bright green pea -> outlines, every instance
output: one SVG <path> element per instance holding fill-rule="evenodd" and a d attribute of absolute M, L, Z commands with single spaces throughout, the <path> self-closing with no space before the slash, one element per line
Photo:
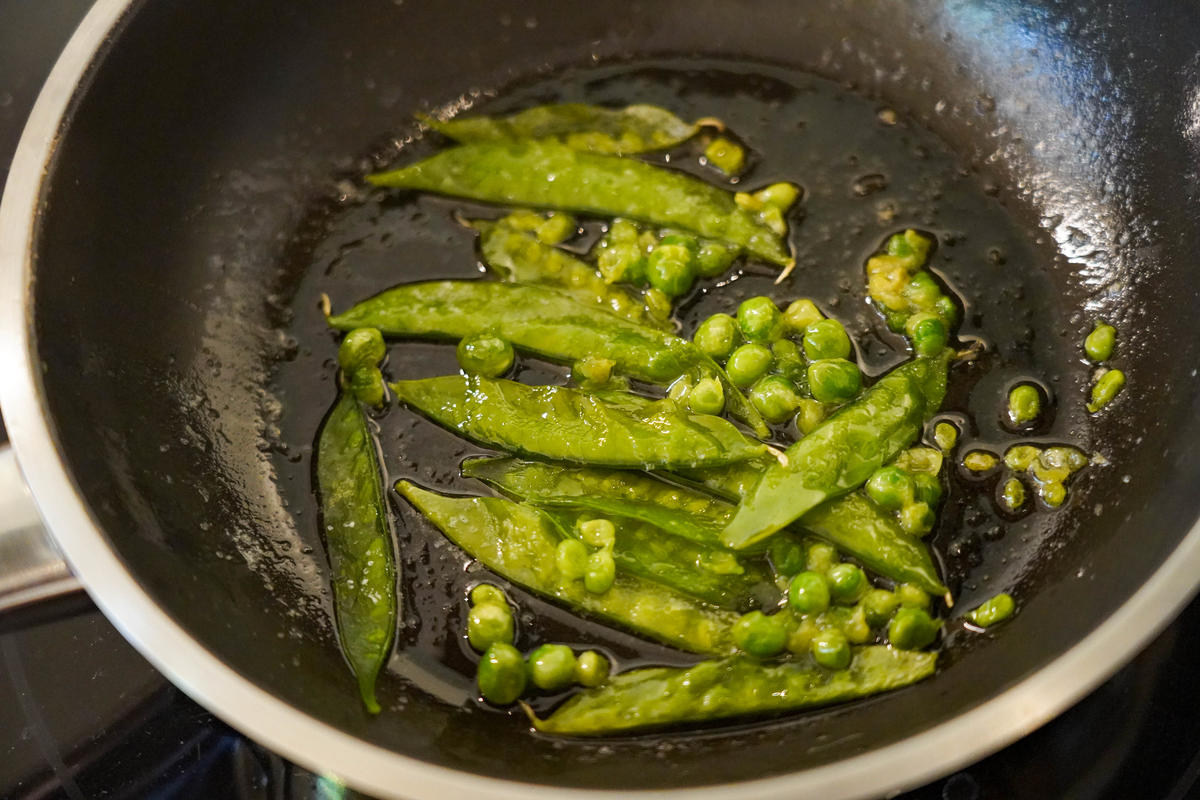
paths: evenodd
<path fill-rule="evenodd" d="M 468 614 L 468 640 L 474 649 L 481 652 L 485 651 L 495 643 L 512 644 L 514 637 L 514 618 L 507 603 L 486 602 L 475 605 Z"/>
<path fill-rule="evenodd" d="M 672 300 L 668 295 L 656 288 L 652 287 L 645 290 L 643 297 L 645 306 L 650 315 L 659 320 L 666 320 L 670 318 L 672 309 Z"/>
<path fill-rule="evenodd" d="M 584 578 L 584 584 L 587 591 L 594 594 L 602 594 L 608 591 L 615 581 L 615 561 L 610 550 L 604 549 L 591 554 L 588 559 L 586 572 Z"/>
<path fill-rule="evenodd" d="M 1115 345 L 1116 329 L 1112 326 L 1100 320 L 1085 339 L 1084 346 L 1085 353 L 1090 360 L 1099 363 L 1106 361 L 1111 357 Z"/>
<path fill-rule="evenodd" d="M 870 584 L 863 570 L 854 564 L 846 563 L 842 563 L 832 566 L 827 574 L 830 596 L 833 601 L 842 605 L 851 605 L 858 601 L 870 588 Z"/>
<path fill-rule="evenodd" d="M 641 232 L 637 225 L 627 220 L 619 219 L 613 222 L 609 228 L 607 238 L 611 243 L 630 244 L 637 244 Z"/>
<path fill-rule="evenodd" d="M 538 224 L 535 230 L 537 238 L 543 243 L 553 245 L 558 244 L 574 236 L 578 231 L 577 221 L 569 215 L 561 213 L 552 213 L 547 219 Z"/>
<path fill-rule="evenodd" d="M 676 246 L 683 246 L 688 252 L 690 257 L 694 257 L 699 250 L 700 246 L 699 240 L 689 234 L 679 233 L 671 233 L 664 236 L 659 242 L 659 246 L 669 245 Z"/>
<path fill-rule="evenodd" d="M 611 379 L 613 370 L 616 362 L 612 359 L 589 356 L 576 362 L 571 373 L 584 385 L 603 385 Z"/>
<path fill-rule="evenodd" d="M 1011 389 L 1008 396 L 1007 416 L 1010 423 L 1016 426 L 1022 426 L 1034 421 L 1040 415 L 1042 399 L 1039 390 L 1031 384 L 1020 384 Z"/>
<path fill-rule="evenodd" d="M 704 152 L 705 159 L 716 168 L 728 175 L 737 175 L 745 168 L 745 151 L 740 145 L 724 137 L 717 137 L 710 142 Z"/>
<path fill-rule="evenodd" d="M 914 500 L 925 504 L 931 508 L 935 507 L 940 501 L 942 494 L 942 486 L 938 477 L 931 473 L 919 472 L 912 475 L 915 488 Z"/>
<path fill-rule="evenodd" d="M 939 317 L 933 314 L 914 314 L 906 323 L 905 328 L 913 347 L 915 353 L 920 356 L 933 356 L 943 351 L 948 345 L 949 336 L 945 322 Z"/>
<path fill-rule="evenodd" d="M 923 270 L 913 274 L 902 292 L 905 298 L 917 307 L 933 309 L 938 299 L 942 296 L 941 291 L 931 273 Z"/>
<path fill-rule="evenodd" d="M 966 454 L 962 462 L 964 467 L 971 472 L 980 473 L 985 473 L 995 468 L 998 464 L 998 460 L 995 455 L 989 452 L 981 450 L 975 450 Z"/>
<path fill-rule="evenodd" d="M 607 519 L 600 518 L 579 522 L 578 527 L 581 539 L 590 546 L 599 548 L 610 547 L 614 544 L 616 531 L 614 523 Z"/>
<path fill-rule="evenodd" d="M 742 301 L 737 311 L 737 320 L 743 335 L 748 342 L 768 342 L 777 339 L 782 332 L 782 316 L 775 302 L 768 297 L 758 296 Z"/>
<path fill-rule="evenodd" d="M 967 615 L 975 624 L 986 628 L 1006 620 L 1011 617 L 1015 610 L 1015 601 L 1008 593 L 1000 593 L 986 601 Z"/>
<path fill-rule="evenodd" d="M 810 324 L 805 330 L 803 337 L 803 345 L 806 356 L 812 361 L 827 359 L 845 359 L 849 357 L 852 351 L 851 343 L 843 325 L 835 319 L 820 319 Z"/>
<path fill-rule="evenodd" d="M 1020 480 L 1016 478 L 1010 478 L 1003 484 L 1002 495 L 1002 502 L 1006 509 L 1010 511 L 1015 511 L 1019 509 L 1024 505 L 1026 497 L 1024 487 Z"/>
<path fill-rule="evenodd" d="M 905 532 L 915 536 L 923 536 L 929 533 L 936 522 L 936 515 L 926 502 L 915 502 L 901 508 L 896 519 L 900 526 Z"/>
<path fill-rule="evenodd" d="M 836 549 L 832 546 L 822 542 L 814 542 L 809 545 L 805 569 L 825 575 L 834 564 L 838 563 L 838 554 Z"/>
<path fill-rule="evenodd" d="M 499 337 L 489 334 L 481 334 L 467 337 L 459 342 L 456 352 L 459 364 L 466 373 L 492 378 L 501 376 L 511 368 L 515 355 L 512 345 Z"/>
<path fill-rule="evenodd" d="M 940 625 L 923 609 L 905 606 L 896 611 L 888 626 L 888 640 L 895 647 L 905 650 L 915 650 L 923 648 L 932 643 L 937 635 Z"/>
<path fill-rule="evenodd" d="M 813 659 L 820 666 L 833 670 L 843 670 L 849 666 L 851 659 L 851 652 L 849 643 L 846 636 L 842 631 L 835 628 L 831 628 L 820 632 L 811 639 L 810 649 Z"/>
<path fill-rule="evenodd" d="M 557 691 L 565 688 L 573 682 L 575 676 L 577 661 L 572 649 L 563 644 L 542 644 L 529 654 L 527 665 L 529 681 L 537 688 L 548 691 Z"/>
<path fill-rule="evenodd" d="M 828 415 L 828 410 L 825 404 L 812 398 L 801 398 L 795 419 L 798 430 L 802 435 L 806 435 L 820 425 Z"/>
<path fill-rule="evenodd" d="M 864 644 L 872 638 L 872 628 L 866 620 L 864 609 L 860 606 L 856 606 L 847 621 L 843 624 L 842 629 L 848 640 L 851 644 Z"/>
<path fill-rule="evenodd" d="M 487 649 L 478 665 L 476 678 L 478 687 L 485 700 L 494 705 L 507 705 L 518 699 L 525 690 L 527 678 L 525 664 L 520 652 L 510 644 L 496 642 Z"/>
<path fill-rule="evenodd" d="M 1124 373 L 1118 369 L 1110 369 L 1103 374 L 1092 388 L 1090 401 L 1087 405 L 1087 410 L 1092 413 L 1096 413 L 1110 403 L 1125 386 L 1126 380 Z"/>
<path fill-rule="evenodd" d="M 749 343 L 740 346 L 731 354 L 726 364 L 726 371 L 731 382 L 739 388 L 747 388 L 768 372 L 773 360 L 772 352 L 766 347 L 757 343 Z"/>
<path fill-rule="evenodd" d="M 779 614 L 768 616 L 759 611 L 753 611 L 739 618 L 733 625 L 732 633 L 734 641 L 738 648 L 751 655 L 762 658 L 767 658 L 777 655 L 785 649 L 789 633 L 784 616 Z"/>
<path fill-rule="evenodd" d="M 750 402 L 769 423 L 780 423 L 786 421 L 797 409 L 801 399 L 793 383 L 782 375 L 770 375 L 762 378 L 754 384 L 749 394 Z"/>
<path fill-rule="evenodd" d="M 901 604 L 900 599 L 896 594 L 883 589 L 873 588 L 867 592 L 859 603 L 859 607 L 863 610 L 864 618 L 871 627 L 878 628 L 886 624 Z"/>
<path fill-rule="evenodd" d="M 783 315 L 783 320 L 785 327 L 790 333 L 802 336 L 804 332 L 810 325 L 823 319 L 823 315 L 817 307 L 810 299 L 802 298 L 792 302 L 787 308 Z"/>
<path fill-rule="evenodd" d="M 714 415 L 719 414 L 724 410 L 725 400 L 723 387 L 719 380 L 710 377 L 701 379 L 692 389 L 688 396 L 688 406 L 692 412 L 699 414 L 707 414 Z"/>
<path fill-rule="evenodd" d="M 1067 494 L 1065 485 L 1062 482 L 1056 481 L 1045 483 L 1040 485 L 1040 495 L 1047 506 L 1054 508 L 1060 507 L 1065 500 Z"/>
<path fill-rule="evenodd" d="M 829 607 L 831 600 L 830 584 L 822 574 L 812 571 L 804 571 L 794 576 L 789 584 L 788 593 L 788 602 L 791 608 L 802 614 L 821 614 Z"/>
<path fill-rule="evenodd" d="M 954 424 L 947 422 L 938 422 L 934 428 L 933 437 L 935 444 L 944 452 L 948 452 L 953 449 L 957 442 L 959 433 L 957 428 Z"/>
<path fill-rule="evenodd" d="M 777 534 L 769 540 L 768 550 L 771 562 L 776 572 L 781 575 L 788 576 L 796 575 L 804 570 L 807 556 L 803 544 L 793 536 L 785 534 Z"/>
<path fill-rule="evenodd" d="M 723 362 L 727 359 L 741 340 L 741 333 L 736 321 L 730 316 L 726 314 L 714 314 L 703 321 L 698 327 L 693 337 L 694 344 L 704 353 L 715 360 Z"/>
<path fill-rule="evenodd" d="M 800 189 L 792 183 L 780 182 L 768 186 L 754 193 L 753 196 L 763 204 L 776 207 L 782 211 L 789 209 L 798 199 L 800 195 Z"/>
<path fill-rule="evenodd" d="M 905 471 L 895 466 L 886 466 L 876 471 L 868 480 L 865 487 L 868 497 L 881 508 L 887 511 L 895 511 L 913 502 L 915 495 L 915 484 L 913 478 Z"/>
<path fill-rule="evenodd" d="M 821 632 L 822 628 L 817 622 L 815 617 L 806 616 L 801 618 L 789 633 L 786 649 L 793 654 L 802 655 L 810 652 L 812 639 Z"/>
<path fill-rule="evenodd" d="M 738 255 L 737 250 L 719 242 L 708 240 L 701 243 L 695 257 L 695 267 L 697 272 L 701 277 L 714 278 L 726 272 Z"/>
<path fill-rule="evenodd" d="M 635 237 L 633 242 L 625 243 L 611 242 L 600 248 L 597 258 L 597 267 L 606 283 L 627 283 L 639 285 L 645 282 L 645 259 L 644 254 Z"/>
<path fill-rule="evenodd" d="M 591 688 L 602 685 L 607 681 L 611 668 L 609 660 L 597 651 L 589 650 L 579 655 L 575 668 L 575 681 L 584 687 Z"/>
<path fill-rule="evenodd" d="M 902 607 L 907 607 L 925 609 L 929 609 L 931 605 L 931 599 L 928 593 L 911 583 L 903 583 L 896 587 L 895 593 Z"/>
<path fill-rule="evenodd" d="M 472 605 L 492 604 L 507 605 L 507 599 L 503 592 L 497 587 L 493 585 L 485 583 L 474 586 L 469 595 L 469 600 Z"/>
<path fill-rule="evenodd" d="M 952 328 L 958 323 L 960 311 L 957 305 L 951 297 L 942 294 L 936 301 L 934 305 L 935 310 L 939 316 L 944 322 L 948 328 Z"/>
<path fill-rule="evenodd" d="M 792 339 L 782 338 L 770 344 L 774 359 L 775 369 L 780 375 L 788 379 L 799 392 L 807 385 L 807 367 L 799 346 Z"/>
<path fill-rule="evenodd" d="M 832 358 L 811 362 L 807 369 L 807 377 L 810 391 L 815 399 L 824 403 L 842 403 L 853 399 L 862 388 L 862 377 L 857 365 L 850 361 L 838 358 Z"/>
<path fill-rule="evenodd" d="M 677 297 L 686 293 L 691 287 L 696 276 L 692 265 L 692 254 L 687 248 L 681 245 L 660 244 L 647 256 L 645 270 L 646 278 L 652 287 L 659 290 L 669 297 Z"/>
<path fill-rule="evenodd" d="M 581 541 L 571 538 L 567 538 L 560 541 L 556 548 L 556 566 L 562 581 L 569 582 L 583 579 L 587 573 L 588 553 L 587 548 Z"/>

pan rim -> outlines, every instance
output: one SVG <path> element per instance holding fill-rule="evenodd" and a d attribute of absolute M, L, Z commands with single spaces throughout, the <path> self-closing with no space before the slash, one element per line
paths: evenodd
<path fill-rule="evenodd" d="M 137 0 L 98 0 L 68 42 L 40 93 L 18 145 L 0 206 L 0 375 L 0 404 L 14 449 L 48 529 L 101 611 L 136 649 L 188 695 L 252 739 L 314 772 L 334 775 L 355 788 L 385 797 L 436 798 L 467 792 L 480 798 L 659 797 L 665 792 L 573 789 L 503 780 L 438 766 L 362 741 L 285 703 L 226 665 L 155 604 L 107 542 L 77 486 L 52 431 L 40 382 L 32 325 L 33 248 L 42 186 L 71 102 L 98 55 Z M 987 702 L 919 734 L 868 753 L 798 773 L 756 780 L 667 791 L 710 800 L 795 797 L 800 792 L 840 800 L 896 794 L 967 765 L 1034 731 L 1097 687 L 1151 641 L 1195 594 L 1200 573 L 1200 521 L 1144 585 L 1097 628 L 1049 664 Z"/>

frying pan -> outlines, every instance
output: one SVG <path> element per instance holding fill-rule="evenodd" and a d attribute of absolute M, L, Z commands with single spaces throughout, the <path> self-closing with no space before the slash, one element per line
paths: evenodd
<path fill-rule="evenodd" d="M 909 3 L 679 0 L 615 3 L 261 0 L 257 3 L 100 0 L 81 25 L 47 83 L 20 142 L 0 211 L 0 400 L 20 466 L 49 533 L 95 601 L 131 641 L 179 686 L 239 729 L 287 757 L 382 797 L 564 797 L 569 789 L 632 791 L 685 787 L 704 797 L 867 797 L 896 792 L 981 757 L 1044 723 L 1106 678 L 1162 628 L 1195 590 L 1200 570 L 1200 491 L 1200 284 L 1193 276 L 1200 231 L 1194 221 L 1200 112 L 1198 8 L 1169 0 L 1088 4 L 917 0 Z M 1065 311 L 1053 336 L 1077 341 L 1095 315 L 1117 321 L 1130 387 L 1090 441 L 1114 466 L 1090 471 L 1051 531 L 1007 538 L 1022 612 L 992 636 L 951 636 L 937 678 L 893 694 L 817 714 L 704 731 L 581 744 L 534 737 L 511 718 L 436 698 L 437 673 L 424 683 L 385 677 L 379 718 L 363 715 L 330 630 L 318 555 L 304 552 L 270 442 L 282 408 L 268 386 L 274 365 L 290 357 L 286 329 L 296 250 L 322 237 L 308 212 L 336 175 L 365 168 L 354 160 L 418 108 L 469 106 L 473 93 L 632 56 L 750 60 L 824 75 L 897 110 L 942 139 L 1003 201 L 1045 257 L 1043 295 Z M 71 581 L 45 542 L 35 546 L 23 599 L 61 592 Z M 23 492 L 6 472 L 6 492 Z"/>

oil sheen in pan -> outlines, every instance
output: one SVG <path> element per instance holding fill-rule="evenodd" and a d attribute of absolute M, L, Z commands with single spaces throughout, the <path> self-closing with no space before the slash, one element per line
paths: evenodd
<path fill-rule="evenodd" d="M 1002 204 L 938 139 L 880 102 L 811 75 L 758 65 L 689 60 L 586 68 L 498 91 L 463 113 L 500 113 L 543 103 L 578 101 L 615 105 L 643 102 L 665 106 L 686 119 L 717 115 L 751 149 L 751 164 L 738 183 L 749 190 L 782 179 L 804 186 L 803 219 L 791 229 L 798 267 L 783 285 L 773 285 L 775 270 L 753 266 L 718 283 L 702 283 L 677 306 L 684 336 L 710 313 L 733 310 L 746 297 L 767 293 L 781 303 L 807 296 L 844 323 L 861 347 L 860 357 L 868 374 L 878 374 L 904 358 L 902 341 L 888 332 L 865 302 L 863 263 L 890 233 L 911 226 L 937 235 L 939 245 L 930 266 L 956 291 L 966 307 L 961 334 L 988 342 L 988 355 L 954 373 L 945 411 L 963 424 L 962 445 L 1012 442 L 999 421 L 1005 388 L 1020 379 L 1038 380 L 1059 398 L 1079 391 L 1087 377 L 1075 356 L 1076 343 L 1055 335 L 1069 312 L 1056 306 L 1046 270 L 1052 256 L 1013 221 Z M 317 311 L 322 292 L 340 309 L 392 285 L 429 278 L 479 278 L 474 235 L 454 222 L 451 211 L 465 204 L 432 197 L 361 192 L 355 174 L 340 182 L 340 196 L 314 202 L 287 257 L 286 272 L 302 276 L 291 292 L 297 357 L 279 364 L 271 387 L 285 408 L 279 425 L 284 448 L 303 457 L 276 458 L 280 484 L 309 546 L 320 553 L 311 483 L 311 445 L 321 419 L 334 399 L 336 340 Z M 465 596 L 470 586 L 488 576 L 393 493 L 404 611 L 391 670 L 449 703 L 472 705 L 474 658 L 465 642 Z M 1040 513 L 1008 521 L 994 510 L 990 491 L 952 477 L 946 506 L 932 539 L 958 601 L 970 607 L 994 592 L 1017 584 L 1055 524 L 1054 514 Z M 458 476 L 462 459 L 482 451 L 404 409 L 393 409 L 378 420 L 387 474 L 451 492 L 483 493 L 481 486 Z M 518 606 L 518 646 L 554 641 L 602 649 L 623 669 L 642 663 L 685 663 L 688 657 L 584 620 L 499 582 Z M 457 372 L 453 345 L 394 342 L 384 372 L 394 379 Z M 434 134 L 417 135 L 415 123 L 406 125 L 373 155 L 375 159 L 409 163 L 447 144 Z M 1080 404 L 1061 404 L 1040 437 L 1086 447 L 1087 424 Z M 697 163 L 695 143 L 651 158 L 720 182 L 721 176 Z M 564 369 L 525 358 L 519 362 L 519 378 L 532 383 L 563 382 Z M 950 651 L 967 643 L 964 637 L 951 637 Z"/>

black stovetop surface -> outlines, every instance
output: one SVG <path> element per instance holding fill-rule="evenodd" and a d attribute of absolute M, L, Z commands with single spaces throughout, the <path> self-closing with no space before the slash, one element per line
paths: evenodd
<path fill-rule="evenodd" d="M 84 604 L 71 615 L 0 633 L 0 799 L 29 800 L 36 798 L 169 800 L 342 798 L 359 796 L 290 763 L 249 741 L 191 701 L 153 669 L 94 608 Z M 1200 686 L 1195 665 L 1200 664 L 1200 604 L 1197 600 L 1141 655 L 1081 703 L 1037 732 L 972 767 L 903 796 L 903 800 L 999 800 L 1003 798 L 1124 800 L 1131 797 L 1176 800 L 1200 796 Z M 0 0 L 0 183 L 4 178 L 25 118 L 59 50 L 91 3 L 86 0 Z"/>

